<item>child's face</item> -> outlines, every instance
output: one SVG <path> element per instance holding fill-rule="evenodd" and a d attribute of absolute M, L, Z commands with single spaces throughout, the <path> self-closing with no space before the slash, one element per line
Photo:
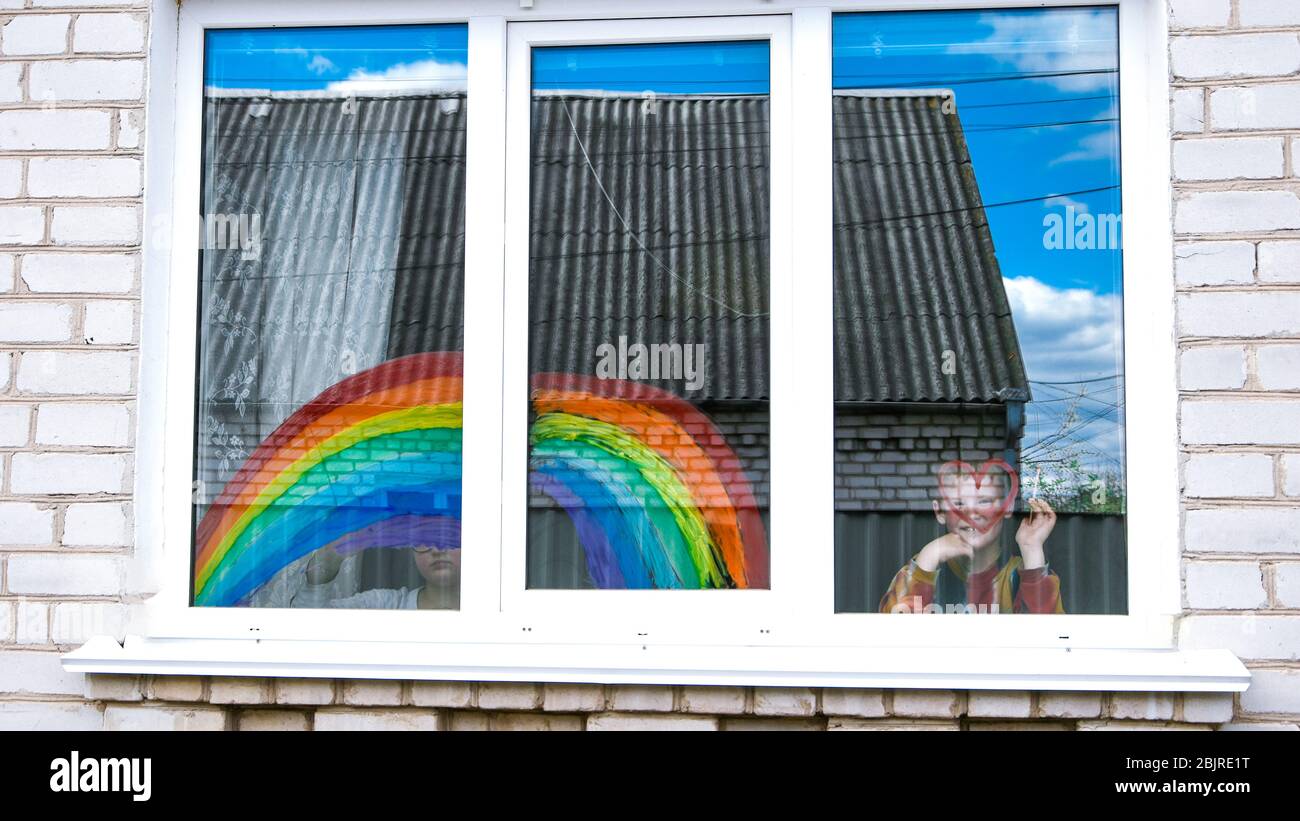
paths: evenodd
<path fill-rule="evenodd" d="M 940 500 L 933 503 L 937 520 L 966 544 L 976 549 L 984 548 L 997 542 L 1001 531 L 1003 520 L 1011 514 L 1000 510 L 1005 495 L 1001 482 L 986 476 L 978 486 L 973 476 L 951 476 L 943 479 L 943 492 Z"/>
<path fill-rule="evenodd" d="M 459 582 L 461 558 L 461 548 L 447 550 L 441 549 L 425 548 L 414 550 L 414 558 L 418 571 L 427 584 L 436 587 L 453 587 Z"/>

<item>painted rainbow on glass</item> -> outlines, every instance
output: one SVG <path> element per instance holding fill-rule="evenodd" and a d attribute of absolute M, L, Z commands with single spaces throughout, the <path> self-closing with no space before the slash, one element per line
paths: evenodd
<path fill-rule="evenodd" d="M 462 386 L 460 353 L 426 353 L 395 359 L 341 381 L 295 412 L 255 450 L 213 503 L 197 528 L 194 583 L 195 605 L 236 606 L 292 562 L 330 543 L 342 554 L 371 548 L 428 545 L 445 549 L 460 548 Z M 768 587 L 768 553 L 762 520 L 740 461 L 706 415 L 674 395 L 635 383 L 564 374 L 541 374 L 533 378 L 529 476 L 532 491 L 550 496 L 573 520 L 595 586 L 605 589 Z"/>

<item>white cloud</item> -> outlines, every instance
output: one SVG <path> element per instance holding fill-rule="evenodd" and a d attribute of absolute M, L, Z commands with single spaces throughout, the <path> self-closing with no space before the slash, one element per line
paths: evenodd
<path fill-rule="evenodd" d="M 1050 164 L 1054 166 L 1072 162 L 1100 160 L 1108 160 L 1117 161 L 1119 156 L 1118 135 L 1116 128 L 1112 127 L 1092 133 L 1076 141 L 1076 149 L 1061 155 L 1053 159 Z"/>
<path fill-rule="evenodd" d="M 1077 382 L 1116 376 L 1122 369 L 1122 319 L 1120 298 L 1113 294 L 1098 294 L 1087 289 L 1057 288 L 1030 276 L 1003 279 L 1030 381 L 1043 382 Z M 1060 430 L 1072 404 L 1070 397 L 1083 394 L 1086 398 L 1078 402 L 1074 418 L 1064 426 L 1073 433 L 1047 450 L 1054 453 L 1063 447 L 1079 453 L 1087 462 L 1104 468 L 1122 462 L 1123 448 L 1122 419 L 1123 381 L 1108 380 L 1074 385 L 1048 386 L 1031 384 L 1034 400 L 1028 406 L 1028 423 L 1024 444 L 1027 449 Z M 1048 454 L 1041 449 L 1027 451 L 1039 459 Z"/>
<path fill-rule="evenodd" d="M 439 91 L 460 91 L 466 88 L 467 67 L 464 63 L 429 60 L 424 60 L 416 62 L 396 64 L 379 73 L 361 69 L 355 70 L 347 79 L 330 83 L 327 88 L 331 91 L 346 95 L 361 95 L 379 92 L 385 93 Z"/>
<path fill-rule="evenodd" d="M 1090 207 L 1087 203 L 1068 196 L 1059 196 L 1046 199 L 1043 203 L 1043 209 L 1054 212 L 1060 209 L 1064 209 L 1072 206 L 1077 214 L 1086 214 L 1090 212 Z"/>
<path fill-rule="evenodd" d="M 1094 73 L 1076 73 L 1118 68 L 1117 36 L 1114 12 L 1108 9 L 1080 9 L 1065 11 L 1018 13 L 991 12 L 981 15 L 980 22 L 993 30 L 984 40 L 951 45 L 948 52 L 988 54 L 1017 73 L 1048 74 L 1065 74 L 1040 80 L 1064 91 L 1075 92 L 1096 91 L 1108 88 L 1115 80 L 1115 75 L 1106 71 Z"/>
<path fill-rule="evenodd" d="M 318 75 L 334 72 L 338 70 L 336 64 L 327 57 L 321 54 L 317 54 L 308 62 L 307 66 L 308 70 Z"/>
<path fill-rule="evenodd" d="M 1041 381 L 1073 381 L 1110 376 L 1118 371 L 1122 348 L 1121 299 L 1115 294 L 1100 294 L 1081 288 L 1059 289 L 1029 275 L 1003 279 L 1029 377 Z"/>

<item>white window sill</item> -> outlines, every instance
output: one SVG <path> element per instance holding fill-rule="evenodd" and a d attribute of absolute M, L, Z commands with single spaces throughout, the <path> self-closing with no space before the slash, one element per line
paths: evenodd
<path fill-rule="evenodd" d="M 128 636 L 123 644 L 101 635 L 63 657 L 64 670 L 75 673 L 555 682 L 832 687 L 1103 691 L 1243 692 L 1251 682 L 1247 668 L 1228 650 L 1163 650 L 928 648 L 842 648 L 628 645 L 456 644 L 145 638 Z"/>

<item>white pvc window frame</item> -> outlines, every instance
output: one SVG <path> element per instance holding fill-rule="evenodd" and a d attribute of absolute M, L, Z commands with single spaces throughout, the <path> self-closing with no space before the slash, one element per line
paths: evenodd
<path fill-rule="evenodd" d="M 1135 663 L 1134 651 L 1154 651 L 1169 663 L 1180 599 L 1176 393 L 1164 11 L 1158 0 L 1027 3 L 1022 0 L 826 0 L 820 3 L 567 0 L 527 11 L 515 0 L 350 3 L 339 0 L 266 4 L 250 0 L 189 0 L 180 8 L 174 43 L 156 18 L 150 104 L 147 220 L 172 223 L 171 246 L 147 250 L 137 485 L 137 579 L 152 579 L 157 589 L 119 662 L 96 641 L 66 659 L 69 669 L 359 675 L 527 680 L 647 680 L 709 683 L 943 681 L 943 686 L 987 686 L 975 669 L 1018 664 L 1032 682 L 1032 653 L 1056 654 L 1089 649 Z M 1125 304 L 1142 319 L 1126 325 L 1129 615 L 1020 615 L 1002 618 L 834 613 L 831 17 L 838 12 L 1017 7 L 1028 6 L 1119 6 Z M 467 23 L 469 31 L 462 609 L 455 613 L 189 607 L 193 401 L 197 302 L 203 40 L 207 28 L 383 24 Z M 765 38 L 771 44 L 772 212 L 771 591 L 528 591 L 524 589 L 529 138 L 530 48 L 541 45 Z M 919 678 L 879 670 L 902 658 L 929 671 Z M 1041 686 L 1091 687 L 1084 679 L 1052 678 L 1046 661 Z M 629 651 L 640 678 L 615 672 Z M 375 662 L 403 647 L 410 664 Z M 1124 687 L 1122 670 L 1110 677 L 1094 664 L 1108 686 Z M 1164 679 L 1127 675 L 1149 689 Z M 810 418 L 798 411 L 809 402 L 822 409 Z M 1182 678 L 1201 675 L 1178 661 Z"/>

